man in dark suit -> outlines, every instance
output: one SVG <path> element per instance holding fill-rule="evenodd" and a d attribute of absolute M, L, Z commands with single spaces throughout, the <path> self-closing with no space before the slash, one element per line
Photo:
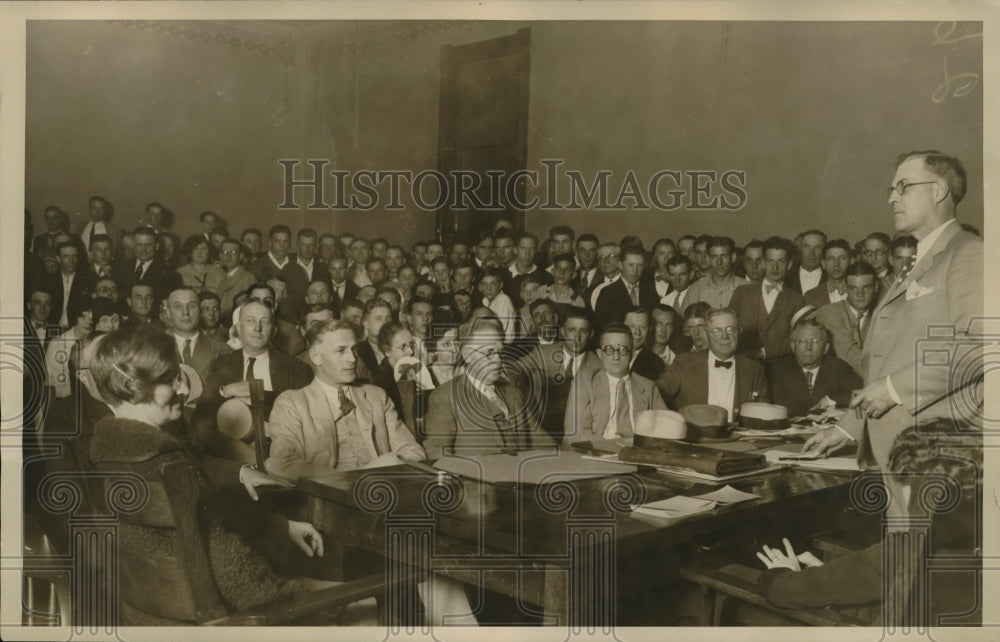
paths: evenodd
<path fill-rule="evenodd" d="M 535 415 L 525 407 L 525 401 L 517 385 L 501 377 L 502 371 L 503 330 L 498 321 L 489 317 L 472 320 L 459 328 L 460 357 L 465 366 L 463 372 L 435 389 L 430 395 L 425 420 L 426 438 L 423 445 L 428 457 L 434 458 L 453 453 L 459 455 L 490 454 L 505 451 L 533 449 L 555 446 L 555 442 L 540 426 Z"/>
<path fill-rule="evenodd" d="M 335 255 L 328 260 L 328 273 L 330 278 L 331 292 L 331 305 L 333 309 L 339 311 L 345 301 L 356 299 L 361 288 L 348 277 L 348 265 L 345 257 Z"/>
<path fill-rule="evenodd" d="M 801 234 L 800 253 L 800 263 L 795 269 L 789 270 L 784 282 L 786 286 L 798 292 L 803 295 L 810 290 L 818 286 L 826 281 L 827 275 L 822 268 L 824 253 L 827 237 L 822 231 L 811 229 Z"/>
<path fill-rule="evenodd" d="M 632 331 L 634 349 L 630 368 L 632 372 L 652 381 L 656 380 L 666 367 L 666 363 L 650 349 L 649 332 L 651 321 L 651 313 L 649 309 L 639 307 L 631 309 L 626 313 L 624 323 Z"/>
<path fill-rule="evenodd" d="M 110 222 L 113 209 L 110 203 L 101 196 L 95 195 L 89 199 L 89 220 L 85 223 L 78 224 L 75 234 L 80 237 L 86 250 L 89 252 L 92 240 L 97 234 L 104 234 L 111 238 L 116 256 L 121 256 L 124 232 L 120 227 Z"/>
<path fill-rule="evenodd" d="M 800 293 L 784 285 L 792 248 L 787 240 L 777 237 L 771 237 L 764 243 L 765 277 L 761 283 L 752 283 L 741 286 L 734 292 L 729 307 L 736 312 L 741 332 L 739 347 L 741 353 L 751 357 L 766 360 L 775 359 L 790 352 L 789 338 L 791 317 L 802 305 L 802 297 Z"/>
<path fill-rule="evenodd" d="M 386 301 L 377 298 L 369 301 L 365 306 L 362 321 L 362 328 L 365 333 L 365 338 L 357 342 L 353 349 L 358 358 L 357 371 L 357 378 L 366 382 L 373 382 L 385 357 L 378 345 L 378 334 L 384 324 L 397 319 L 391 307 Z"/>
<path fill-rule="evenodd" d="M 790 417 L 805 416 L 826 397 L 840 407 L 847 407 L 853 390 L 861 389 L 862 380 L 847 363 L 828 353 L 829 342 L 826 329 L 813 317 L 807 315 L 795 324 L 791 336 L 792 354 L 786 355 L 770 363 L 766 369 L 770 397 L 772 402 L 786 407 Z"/>
<path fill-rule="evenodd" d="M 229 398 L 249 398 L 248 379 L 262 379 L 264 390 L 265 421 L 269 416 L 275 399 L 282 391 L 302 388 L 313 379 L 313 370 L 299 359 L 279 352 L 269 346 L 275 331 L 274 315 L 271 307 L 261 298 L 249 298 L 241 308 L 238 330 L 242 349 L 219 356 L 211 363 L 205 375 L 204 391 L 196 407 L 192 420 L 192 441 L 218 456 L 238 459 L 247 463 L 254 463 L 254 450 L 249 445 L 221 434 L 216 427 L 219 407 Z"/>
<path fill-rule="evenodd" d="M 571 382 L 582 373 L 603 368 L 600 360 L 594 352 L 588 349 L 592 336 L 590 314 L 584 308 L 569 308 L 561 325 L 561 340 L 550 344 L 536 344 L 534 348 L 515 362 L 510 369 L 517 373 L 516 378 L 519 382 L 528 407 L 532 410 L 542 426 L 558 443 L 562 440 L 564 419 L 570 392 Z"/>
<path fill-rule="evenodd" d="M 269 251 L 252 262 L 248 267 L 259 283 L 266 283 L 277 275 L 281 276 L 287 285 L 290 281 L 300 281 L 304 279 L 304 273 L 297 268 L 293 258 L 289 256 L 291 241 L 291 230 L 285 225 L 278 224 L 272 227 L 269 232 Z M 279 306 L 277 310 L 278 317 L 293 324 L 297 322 L 297 313 L 301 306 L 295 303 L 291 303 L 286 306 Z"/>
<path fill-rule="evenodd" d="M 845 239 L 835 239 L 827 242 L 823 250 L 823 283 L 803 293 L 803 300 L 805 304 L 810 305 L 818 309 L 829 303 L 843 300 L 847 297 L 844 276 L 846 271 L 851 264 L 851 246 Z"/>
<path fill-rule="evenodd" d="M 315 231 L 309 228 L 304 228 L 297 233 L 297 245 L 298 253 L 289 255 L 289 264 L 284 271 L 288 289 L 282 310 L 298 319 L 305 304 L 305 296 L 309 283 L 315 280 L 329 281 L 330 276 L 326 265 L 316 258 L 317 244 L 317 235 Z"/>
<path fill-rule="evenodd" d="M 621 250 L 620 257 L 622 271 L 620 279 L 604 287 L 598 296 L 594 310 L 594 324 L 598 328 L 613 322 L 618 323 L 623 322 L 627 310 L 639 306 L 649 309 L 659 301 L 654 285 L 651 281 L 642 279 L 645 265 L 645 254 L 639 246 L 626 246 Z"/>
<path fill-rule="evenodd" d="M 135 259 L 122 259 L 113 268 L 112 275 L 122 291 L 129 292 L 134 283 L 148 284 L 152 287 L 157 300 L 161 300 L 173 289 L 182 284 L 180 275 L 155 256 L 156 246 L 156 235 L 152 228 L 146 227 L 140 227 L 133 232 L 133 250 L 135 255 Z"/>
<path fill-rule="evenodd" d="M 669 407 L 676 410 L 694 404 L 711 404 L 726 408 L 732 421 L 743 403 L 750 401 L 768 401 L 769 397 L 767 381 L 762 367 L 757 361 L 736 353 L 740 334 L 738 318 L 734 310 L 723 308 L 708 311 L 705 316 L 709 349 L 679 354 L 672 364 L 666 368 L 656 383 Z"/>
<path fill-rule="evenodd" d="M 47 276 L 45 289 L 53 295 L 52 308 L 50 316 L 50 322 L 59 324 L 62 328 L 67 328 L 76 322 L 66 316 L 70 302 L 78 302 L 90 298 L 91 294 L 92 282 L 87 273 L 79 269 L 79 249 L 77 245 L 71 242 L 64 242 L 57 248 L 60 268 L 58 272 Z"/>
<path fill-rule="evenodd" d="M 92 239 L 89 255 L 90 259 L 89 274 L 94 281 L 104 278 L 112 278 L 113 264 L 112 265 L 113 253 L 113 242 L 111 238 L 104 234 L 98 234 Z"/>
<path fill-rule="evenodd" d="M 216 333 L 209 334 L 200 330 L 200 303 L 198 295 L 192 287 L 182 286 L 169 293 L 167 301 L 170 324 L 170 333 L 176 342 L 182 362 L 192 367 L 204 381 L 209 367 L 218 357 L 232 350 Z"/>
<path fill-rule="evenodd" d="M 45 209 L 44 215 L 44 219 L 47 231 L 33 238 L 31 247 L 33 255 L 40 256 L 42 247 L 47 247 L 53 250 L 56 250 L 56 237 L 60 233 L 69 231 L 69 223 L 67 215 L 58 207 L 54 206 L 50 206 Z"/>

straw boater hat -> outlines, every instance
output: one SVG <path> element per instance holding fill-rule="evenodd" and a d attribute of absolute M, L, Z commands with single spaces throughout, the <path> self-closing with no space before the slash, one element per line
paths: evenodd
<path fill-rule="evenodd" d="M 685 439 L 687 435 L 687 427 L 683 416 L 679 413 L 667 410 L 647 410 L 640 413 L 636 418 L 635 433 L 637 437 L 643 438 L 681 440 Z"/>
<path fill-rule="evenodd" d="M 788 412 L 786 407 L 774 404 L 759 402 L 748 402 L 741 405 L 739 423 L 740 427 L 757 430 L 782 430 L 788 427 Z"/>

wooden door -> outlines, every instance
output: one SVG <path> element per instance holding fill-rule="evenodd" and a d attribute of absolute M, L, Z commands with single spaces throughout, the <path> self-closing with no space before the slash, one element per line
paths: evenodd
<path fill-rule="evenodd" d="M 482 230 L 492 228 L 498 218 L 509 218 L 518 230 L 523 229 L 523 211 L 515 206 L 525 200 L 525 180 L 520 180 L 512 188 L 516 197 L 513 204 L 505 188 L 512 173 L 526 168 L 530 28 L 525 28 L 512 35 L 460 46 L 443 45 L 441 52 L 441 69 L 439 143 L 439 169 L 452 186 L 451 197 L 437 212 L 437 233 L 439 240 L 448 242 L 457 235 L 472 237 Z M 456 181 L 462 181 L 470 190 L 456 208 Z M 455 172 L 470 172 L 469 176 L 459 179 Z"/>

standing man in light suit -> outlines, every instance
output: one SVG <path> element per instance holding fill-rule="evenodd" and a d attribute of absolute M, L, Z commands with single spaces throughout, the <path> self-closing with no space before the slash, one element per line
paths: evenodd
<path fill-rule="evenodd" d="M 864 462 L 873 460 L 885 471 L 889 451 L 896 435 L 919 421 L 943 417 L 959 422 L 975 418 L 972 399 L 982 399 L 983 368 L 956 368 L 946 364 L 969 363 L 977 348 L 974 341 L 962 341 L 980 332 L 983 309 L 983 240 L 963 230 L 955 217 L 956 207 L 966 193 L 966 173 L 959 160 L 936 151 L 924 151 L 901 154 L 888 195 L 896 230 L 918 238 L 917 259 L 909 273 L 900 275 L 875 307 L 861 358 L 866 385 L 850 404 L 861 412 L 847 412 L 839 425 L 821 431 L 808 440 L 803 449 L 828 454 L 852 440 L 859 442 L 859 456 Z M 921 343 L 929 350 L 948 351 L 950 357 L 925 358 Z M 954 333 L 942 333 L 942 327 Z"/>

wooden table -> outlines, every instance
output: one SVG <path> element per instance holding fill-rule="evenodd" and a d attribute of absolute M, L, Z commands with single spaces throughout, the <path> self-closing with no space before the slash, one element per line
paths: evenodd
<path fill-rule="evenodd" d="M 305 516 L 333 539 L 387 557 L 390 574 L 397 566 L 415 566 L 518 599 L 542 617 L 545 624 L 569 626 L 576 632 L 609 632 L 612 626 L 636 623 L 621 607 L 633 595 L 646 593 L 679 581 L 677 571 L 683 563 L 715 557 L 747 562 L 763 543 L 777 544 L 784 535 L 795 541 L 829 530 L 878 521 L 876 508 L 864 512 L 851 508 L 851 475 L 784 469 L 730 483 L 733 487 L 760 495 L 760 499 L 727 506 L 671 524 L 630 516 L 629 504 L 658 500 L 678 494 L 694 496 L 720 487 L 648 470 L 621 476 L 524 487 L 485 484 L 464 477 L 442 485 L 430 474 L 406 466 L 342 472 L 299 480 L 299 487 L 309 498 Z M 673 623 L 675 614 L 663 613 L 660 624 Z"/>

